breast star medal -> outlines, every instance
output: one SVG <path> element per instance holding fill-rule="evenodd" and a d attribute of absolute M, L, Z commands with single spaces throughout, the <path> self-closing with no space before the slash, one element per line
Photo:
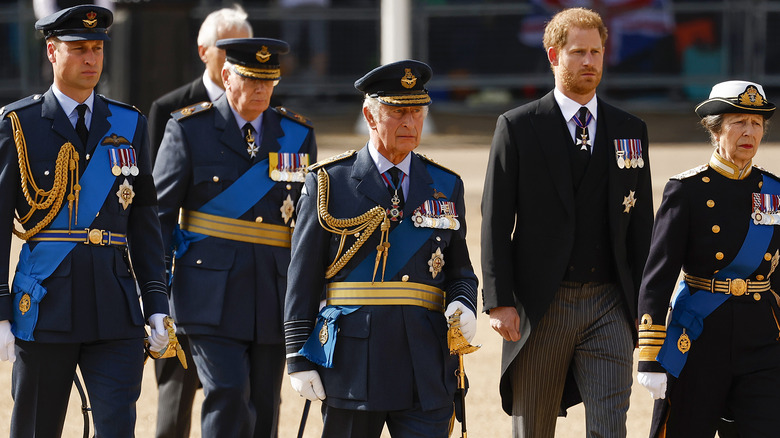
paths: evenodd
<path fill-rule="evenodd" d="M 429 268 L 429 272 L 431 272 L 432 278 L 436 278 L 436 277 L 441 271 L 445 263 L 443 254 L 441 253 L 441 249 L 437 248 L 436 252 L 432 253 L 432 257 L 428 262 Z"/>
<path fill-rule="evenodd" d="M 624 199 L 623 203 L 622 203 L 625 208 L 623 212 L 625 213 L 629 213 L 631 208 L 635 206 L 636 200 L 635 196 L 634 198 L 635 192 L 632 190 L 630 190 L 628 196 L 625 196 Z"/>
<path fill-rule="evenodd" d="M 119 190 L 115 193 L 118 197 L 119 202 L 125 210 L 131 204 L 135 194 L 133 190 L 133 186 L 129 184 L 128 180 L 126 178 L 123 183 L 119 186 Z"/>
<path fill-rule="evenodd" d="M 287 198 L 284 200 L 282 205 L 280 209 L 282 217 L 286 225 L 293 215 L 295 210 L 295 206 L 292 200 L 290 195 L 288 194 Z"/>

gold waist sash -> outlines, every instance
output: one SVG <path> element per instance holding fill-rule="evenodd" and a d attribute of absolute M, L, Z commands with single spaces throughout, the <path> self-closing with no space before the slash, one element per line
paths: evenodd
<path fill-rule="evenodd" d="M 429 310 L 443 312 L 445 304 L 445 292 L 435 287 L 419 283 L 391 281 L 392 282 L 335 282 L 327 284 L 327 305 L 359 306 L 364 305 L 411 305 L 423 307 Z"/>
<path fill-rule="evenodd" d="M 740 296 L 746 294 L 769 291 L 771 285 L 769 280 L 760 281 L 740 278 L 723 280 L 708 279 L 694 276 L 686 273 L 683 278 L 691 287 L 715 293 L 719 293 L 730 294 L 736 296 Z"/>
<path fill-rule="evenodd" d="M 181 209 L 179 220 L 180 228 L 187 231 L 230 240 L 287 248 L 291 248 L 291 238 L 293 229 L 289 227 L 229 218 L 193 211 Z"/>

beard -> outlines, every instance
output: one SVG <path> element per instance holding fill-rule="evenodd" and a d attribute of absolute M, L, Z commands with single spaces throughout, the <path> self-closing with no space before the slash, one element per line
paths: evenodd
<path fill-rule="evenodd" d="M 575 94 L 584 95 L 593 92 L 599 84 L 602 76 L 602 71 L 594 68 L 580 70 L 579 72 L 574 72 L 568 69 L 564 66 L 560 66 L 560 72 L 562 81 L 565 89 Z M 591 79 L 587 77 L 587 79 L 579 76 L 582 73 L 594 73 L 597 75 Z"/>

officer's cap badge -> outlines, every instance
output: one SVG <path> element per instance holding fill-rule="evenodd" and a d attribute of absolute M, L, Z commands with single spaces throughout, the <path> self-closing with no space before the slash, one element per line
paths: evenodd
<path fill-rule="evenodd" d="M 83 20 L 82 20 L 85 27 L 88 28 L 95 28 L 97 24 L 97 13 L 93 11 L 91 11 L 87 13 L 86 14 L 87 19 Z"/>
<path fill-rule="evenodd" d="M 761 95 L 756 87 L 750 84 L 745 91 L 738 96 L 739 102 L 741 105 L 752 106 L 762 106 L 766 104 L 766 99 Z"/>
<path fill-rule="evenodd" d="M 263 63 L 267 62 L 270 58 L 271 57 L 271 53 L 269 51 L 267 46 L 263 45 L 261 48 L 261 50 L 256 52 L 255 56 L 258 62 Z"/>
<path fill-rule="evenodd" d="M 401 79 L 401 85 L 405 88 L 410 89 L 414 87 L 417 81 L 417 78 L 415 77 L 411 71 L 411 68 L 406 68 L 405 70 L 405 74 Z"/>

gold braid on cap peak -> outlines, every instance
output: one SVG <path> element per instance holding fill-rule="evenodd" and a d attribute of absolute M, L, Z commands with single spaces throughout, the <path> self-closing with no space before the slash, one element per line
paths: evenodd
<path fill-rule="evenodd" d="M 424 93 L 420 94 L 394 95 L 392 96 L 378 96 L 377 99 L 381 101 L 389 104 L 398 105 L 405 105 L 424 104 L 432 102 L 429 95 Z"/>
<path fill-rule="evenodd" d="M 34 213 L 38 210 L 49 209 L 47 215 L 33 227 L 26 231 L 18 231 L 14 226 L 13 234 L 23 240 L 27 240 L 51 223 L 59 211 L 66 196 L 69 171 L 70 175 L 70 191 L 67 196 L 69 212 L 69 229 L 72 222 L 74 200 L 76 207 L 76 216 L 78 216 L 78 202 L 79 192 L 81 188 L 78 182 L 79 176 L 78 164 L 79 155 L 72 143 L 66 142 L 60 149 L 56 160 L 54 181 L 51 189 L 47 191 L 38 188 L 31 173 L 26 143 L 18 116 L 14 111 L 7 115 L 11 121 L 15 144 L 17 150 L 21 184 L 22 191 L 28 204 L 32 208 L 22 217 L 15 218 L 23 225 L 28 222 Z M 29 192 L 31 188 L 35 195 Z"/>
<path fill-rule="evenodd" d="M 236 72 L 240 75 L 256 79 L 269 80 L 275 80 L 280 78 L 281 74 L 280 68 L 272 69 L 257 69 L 234 64 L 234 68 Z"/>
<path fill-rule="evenodd" d="M 378 247 L 377 259 L 374 270 L 375 276 L 380 256 L 384 254 L 386 261 L 389 244 L 387 240 L 387 234 L 389 230 L 389 222 L 386 211 L 379 205 L 354 218 L 344 219 L 337 219 L 331 216 L 328 211 L 329 195 L 329 178 L 325 169 L 320 169 L 317 174 L 318 186 L 318 217 L 320 224 L 325 230 L 341 236 L 339 247 L 333 262 L 326 270 L 325 278 L 329 279 L 335 276 L 350 260 L 380 225 L 382 233 Z M 353 235 L 359 232 L 359 236 L 353 245 L 342 255 L 347 235 Z"/>

